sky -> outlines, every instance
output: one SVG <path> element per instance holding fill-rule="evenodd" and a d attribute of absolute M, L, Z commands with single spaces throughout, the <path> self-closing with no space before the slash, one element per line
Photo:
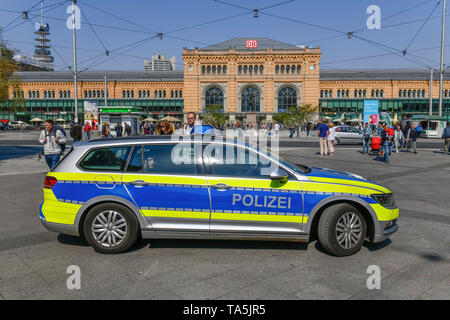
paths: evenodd
<path fill-rule="evenodd" d="M 440 55 L 442 0 L 317 0 L 313 1 L 297 0 L 183 0 L 129 0 L 125 1 L 111 0 L 77 0 L 81 13 L 81 29 L 76 30 L 78 70 L 143 70 L 145 58 L 150 60 L 153 54 L 164 54 L 168 57 L 176 56 L 176 69 L 183 69 L 181 53 L 183 48 L 204 47 L 236 37 L 252 38 L 265 37 L 295 45 L 320 46 L 322 52 L 321 69 L 376 69 L 389 68 L 410 69 L 439 68 Z M 8 45 L 24 55 L 33 56 L 35 42 L 34 25 L 40 21 L 40 0 L 0 0 L 0 25 L 3 29 L 1 35 Z M 55 70 L 66 70 L 73 65 L 72 32 L 65 24 L 70 15 L 66 12 L 72 1 L 54 0 L 44 0 L 44 19 L 50 26 L 51 51 L 55 59 Z M 378 5 L 381 15 L 381 29 L 369 30 L 365 24 L 370 15 L 366 11 L 370 5 Z M 450 33 L 446 27 L 446 55 L 443 62 L 450 62 L 450 55 L 447 50 L 450 46 Z M 23 10 L 29 10 L 29 21 L 21 19 Z M 260 9 L 257 19 L 252 15 L 255 8 Z M 348 32 L 354 32 L 352 37 L 348 38 Z M 406 55 L 400 53 L 407 48 Z M 106 57 L 105 50 L 111 52 Z M 164 36 L 159 40 L 158 33 Z M 450 15 L 449 7 L 446 14 Z"/>

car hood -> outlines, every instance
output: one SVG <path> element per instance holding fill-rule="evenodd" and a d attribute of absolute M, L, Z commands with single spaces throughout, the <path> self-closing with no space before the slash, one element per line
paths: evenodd
<path fill-rule="evenodd" d="M 311 172 L 304 175 L 314 181 L 322 182 L 326 182 L 350 185 L 358 186 L 373 189 L 377 191 L 385 193 L 389 193 L 390 191 L 382 186 L 370 180 L 355 174 L 324 168 L 315 167 L 311 167 Z"/>

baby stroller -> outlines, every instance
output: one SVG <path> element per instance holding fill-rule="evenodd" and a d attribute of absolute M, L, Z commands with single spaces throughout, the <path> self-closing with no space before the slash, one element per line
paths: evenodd
<path fill-rule="evenodd" d="M 381 137 L 379 136 L 373 136 L 371 139 L 371 149 L 369 154 L 372 155 L 374 152 L 379 154 L 377 155 L 380 156 L 381 156 L 382 151 L 381 148 Z"/>

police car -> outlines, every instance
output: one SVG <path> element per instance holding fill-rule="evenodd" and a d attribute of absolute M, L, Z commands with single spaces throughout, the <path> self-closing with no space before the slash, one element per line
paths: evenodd
<path fill-rule="evenodd" d="M 381 242 L 398 229 L 397 220 L 399 209 L 395 206 L 393 194 L 383 186 L 350 173 L 293 164 L 267 150 L 239 141 L 190 138 L 186 140 L 162 136 L 141 139 L 137 137 L 92 140 L 75 144 L 63 160 L 46 175 L 43 188 L 44 200 L 40 207 L 40 220 L 49 231 L 83 236 L 98 253 L 120 253 L 130 248 L 140 236 L 147 239 L 243 239 L 307 241 L 317 238 L 327 252 L 337 256 L 347 256 L 359 251 L 364 241 Z"/>

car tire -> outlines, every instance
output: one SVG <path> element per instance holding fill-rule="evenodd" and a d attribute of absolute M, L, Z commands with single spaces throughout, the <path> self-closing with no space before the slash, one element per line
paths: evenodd
<path fill-rule="evenodd" d="M 336 256 L 348 256 L 357 253 L 361 248 L 366 236 L 367 225 L 363 216 L 359 211 L 359 210 L 349 203 L 343 203 L 330 206 L 324 210 L 320 218 L 318 226 L 318 234 L 319 242 L 323 249 L 329 253 Z"/>
<path fill-rule="evenodd" d="M 114 254 L 125 252 L 135 243 L 138 237 L 139 227 L 139 223 L 134 213 L 129 209 L 122 205 L 114 203 L 103 203 L 89 210 L 84 221 L 83 228 L 84 235 L 88 243 L 99 253 Z"/>
<path fill-rule="evenodd" d="M 334 143 L 333 141 L 334 146 L 338 145 L 340 141 L 339 140 L 338 138 L 335 138 Z"/>

